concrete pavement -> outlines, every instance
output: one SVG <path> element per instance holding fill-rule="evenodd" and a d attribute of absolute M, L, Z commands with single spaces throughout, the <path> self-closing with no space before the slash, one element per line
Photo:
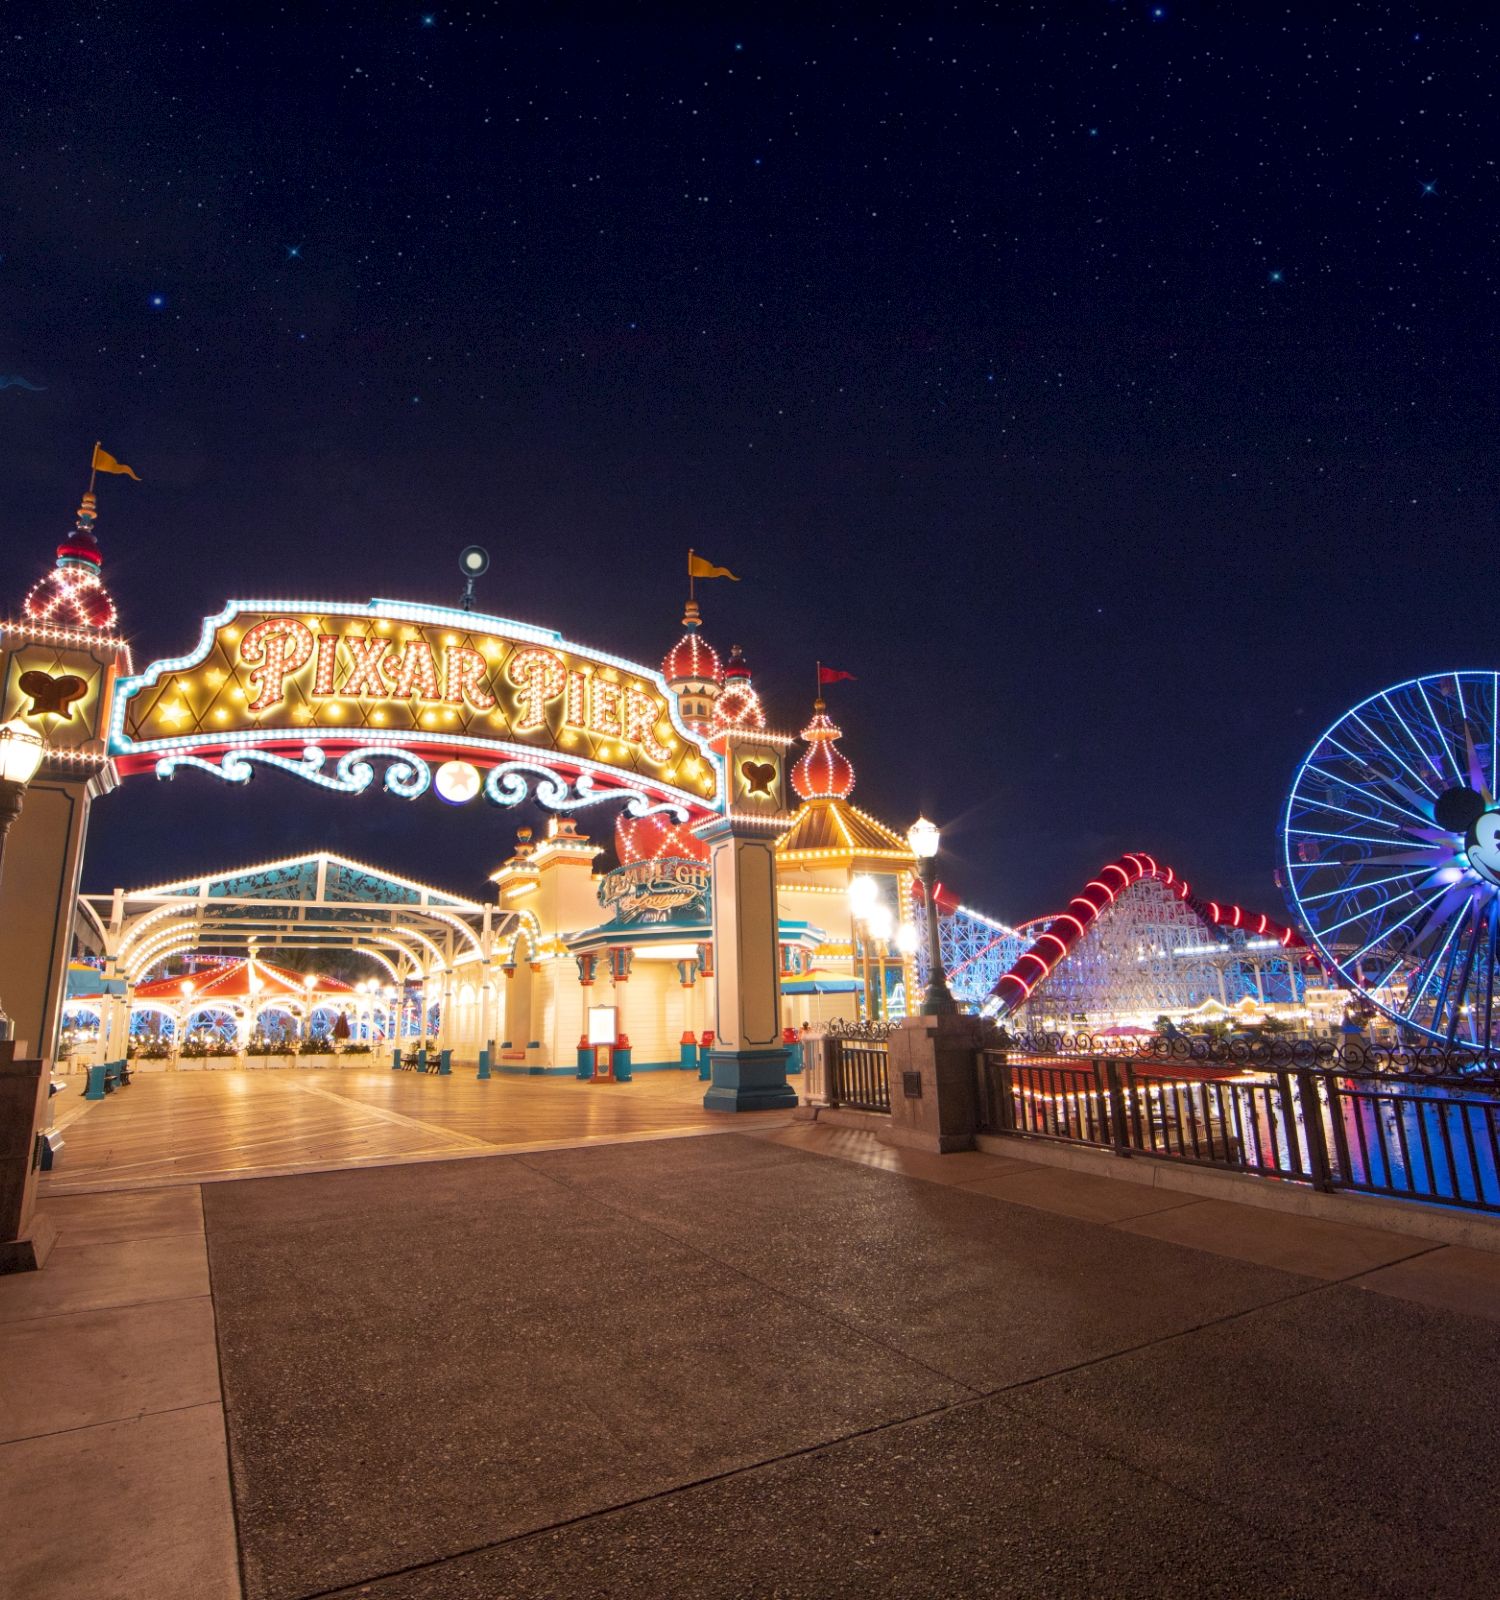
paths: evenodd
<path fill-rule="evenodd" d="M 1375 1229 L 1271 1212 L 976 1152 L 938 1158 L 888 1150 L 863 1134 L 799 1124 L 683 1139 L 53 1200 L 61 1242 L 45 1274 L 0 1281 L 0 1494 L 0 1590 L 16 1599 L 356 1595 L 392 1600 L 511 1595 L 1489 1595 L 1500 1549 L 1491 1432 L 1500 1256 Z"/>

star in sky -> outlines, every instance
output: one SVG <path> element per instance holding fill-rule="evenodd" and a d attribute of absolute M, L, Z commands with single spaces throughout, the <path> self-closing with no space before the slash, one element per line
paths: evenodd
<path fill-rule="evenodd" d="M 160 293 L 153 293 L 149 298 L 149 305 L 154 309 L 164 309 L 166 305 L 166 298 L 164 294 Z"/>
<path fill-rule="evenodd" d="M 1268 282 L 1274 285 L 1282 284 L 1285 280 L 1285 275 L 1282 269 L 1271 269 L 1268 273 Z"/>
<path fill-rule="evenodd" d="M 285 245 L 286 254 L 288 259 L 301 259 L 302 253 L 302 246 L 298 245 Z"/>
<path fill-rule="evenodd" d="M 1437 192 L 1437 185 L 1435 181 L 1428 180 L 1421 183 L 1420 187 L 1421 193 L 1424 197 L 1429 196 L 1434 196 Z"/>

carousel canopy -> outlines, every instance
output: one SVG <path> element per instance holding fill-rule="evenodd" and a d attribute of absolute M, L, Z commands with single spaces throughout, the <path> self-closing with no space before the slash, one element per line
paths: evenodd
<path fill-rule="evenodd" d="M 192 983 L 191 998 L 195 1005 L 216 1000 L 241 1000 L 253 997 L 262 1002 L 279 998 L 306 998 L 310 993 L 315 996 L 351 996 L 354 992 L 351 985 L 325 975 L 299 973 L 252 957 L 230 961 L 210 971 L 156 980 L 136 986 L 136 999 L 181 999 L 185 997 L 184 983 Z"/>

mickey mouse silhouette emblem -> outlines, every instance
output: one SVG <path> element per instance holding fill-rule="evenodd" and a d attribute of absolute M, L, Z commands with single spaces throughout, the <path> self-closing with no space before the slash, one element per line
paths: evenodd
<path fill-rule="evenodd" d="M 1492 885 L 1500 886 L 1500 811 L 1475 790 L 1468 787 L 1455 787 L 1438 796 L 1434 810 L 1435 819 L 1441 828 L 1463 835 L 1466 862 L 1479 876 Z"/>
<path fill-rule="evenodd" d="M 773 763 L 747 760 L 741 764 L 740 770 L 748 792 L 752 795 L 763 794 L 768 798 L 773 798 L 771 786 L 776 776 L 776 768 Z"/>
<path fill-rule="evenodd" d="M 54 675 L 44 671 L 30 670 L 19 676 L 18 686 L 23 693 L 31 697 L 32 703 L 26 714 L 29 718 L 41 715 L 55 715 L 64 719 L 71 719 L 73 704 L 87 693 L 88 686 L 86 680 L 75 674 Z"/>

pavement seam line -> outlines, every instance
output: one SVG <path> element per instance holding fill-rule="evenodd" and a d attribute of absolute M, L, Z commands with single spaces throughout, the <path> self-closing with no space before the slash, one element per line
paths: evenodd
<path fill-rule="evenodd" d="M 319 1096 L 352 1111 L 362 1113 L 376 1121 L 412 1128 L 458 1142 L 461 1147 L 489 1150 L 495 1148 L 482 1139 L 438 1126 L 387 1108 L 360 1101 L 315 1084 L 297 1083 L 289 1086 L 300 1092 Z"/>
<path fill-rule="evenodd" d="M 241 1531 L 233 1449 L 230 1434 L 230 1409 L 225 1391 L 222 1344 L 218 1334 L 217 1311 L 213 1287 L 213 1248 L 210 1240 L 209 1211 L 200 1186 L 199 1193 L 204 1219 L 205 1253 L 207 1260 L 210 1305 L 212 1317 L 216 1375 L 219 1389 L 219 1402 L 223 1431 L 224 1456 L 230 1515 L 230 1528 L 235 1554 L 235 1573 L 241 1600 L 248 1592 L 245 1551 Z"/>
<path fill-rule="evenodd" d="M 463 1559 L 662 1500 L 797 1459 L 830 1451 L 850 1442 L 937 1417 L 990 1400 L 994 1396 L 970 1393 L 958 1400 L 921 1411 L 875 1423 L 866 1428 L 697 1478 L 511 1534 L 491 1541 L 378 1574 L 357 1578 L 334 1587 L 306 1592 L 295 1600 L 334 1600 L 365 1586 L 440 1567 L 451 1561 Z"/>
<path fill-rule="evenodd" d="M 1338 1279 L 1314 1280 L 1307 1287 L 1268 1299 L 1258 1304 L 1195 1324 L 1122 1349 L 1074 1363 L 1048 1372 L 983 1391 L 985 1395 L 999 1397 L 1080 1372 L 1249 1317 L 1334 1288 L 1351 1284 L 1362 1274 L 1354 1273 Z M 1199 1247 L 1178 1245 L 1181 1249 L 1195 1249 Z M 1267 1268 L 1263 1270 L 1282 1271 L 1287 1269 Z M 1432 1251 L 1421 1251 L 1418 1255 L 1427 1255 Z M 1416 1257 L 1402 1257 L 1403 1262 Z M 1260 1263 L 1243 1263 L 1256 1267 Z M 1434 1249 L 1448 1248 L 1437 1244 Z M 1232 1256 L 1218 1259 L 1240 1259 Z"/>
<path fill-rule="evenodd" d="M 59 1438 L 101 1427 L 109 1427 L 142 1421 L 146 1418 L 170 1415 L 211 1406 L 223 1410 L 221 1393 L 220 1398 L 190 1402 L 148 1410 L 138 1410 L 120 1416 L 103 1418 L 93 1421 L 0 1440 L 0 1452 L 12 1445 L 33 1442 L 44 1439 Z"/>
<path fill-rule="evenodd" d="M 174 1304 L 205 1298 L 201 1292 L 181 1295 L 169 1295 L 149 1299 L 106 1302 L 100 1305 L 87 1305 L 75 1307 L 69 1310 L 50 1310 L 29 1316 L 0 1319 L 0 1330 L 11 1326 L 45 1320 L 49 1318 L 128 1309 L 139 1306 Z"/>
<path fill-rule="evenodd" d="M 884 1350 L 902 1361 L 948 1383 L 955 1384 L 977 1397 L 986 1392 L 965 1381 L 949 1374 L 871 1334 L 732 1263 L 726 1261 L 700 1246 L 671 1233 L 656 1223 L 648 1221 L 605 1199 L 602 1203 L 637 1227 L 644 1227 L 661 1237 L 791 1305 L 873 1346 Z M 568 1183 L 540 1169 L 531 1167 L 572 1194 L 582 1193 L 582 1186 Z"/>
<path fill-rule="evenodd" d="M 1012 1419 L 1033 1424 L 1034 1420 L 1005 1405 L 1002 1390 L 970 1394 L 932 1408 L 879 1422 L 852 1432 L 624 1500 L 463 1549 L 381 1573 L 363 1576 L 330 1588 L 304 1592 L 297 1600 L 339 1600 L 364 1588 L 421 1572 L 434 1571 L 452 1562 L 488 1553 L 611 1516 L 760 1472 L 796 1460 L 826 1454 L 855 1442 L 923 1423 L 988 1403 L 998 1404 Z M 1124 1471 L 1213 1510 L 1225 1509 L 1106 1451 L 1100 1451 Z M 1089 1444 L 1045 1423 L 1038 1425 L 1075 1445 Z M 1248 1531 L 1260 1534 L 1267 1532 L 1229 1509 Z M 1284 1535 L 1272 1534 L 1278 1544 L 1286 1545 Z"/>

